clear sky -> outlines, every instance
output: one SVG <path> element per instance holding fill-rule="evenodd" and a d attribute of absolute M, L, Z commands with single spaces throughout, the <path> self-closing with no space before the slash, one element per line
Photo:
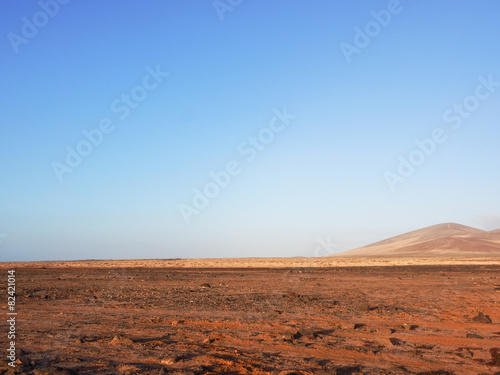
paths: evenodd
<path fill-rule="evenodd" d="M 445 222 L 456 222 L 488 230 L 500 228 L 500 3 L 494 0 L 474 1 L 377 1 L 219 0 L 146 1 L 4 0 L 0 6 L 0 69 L 1 73 L 0 136 L 0 261 L 65 259 L 288 256 L 310 256 L 346 250 L 410 230 Z"/>

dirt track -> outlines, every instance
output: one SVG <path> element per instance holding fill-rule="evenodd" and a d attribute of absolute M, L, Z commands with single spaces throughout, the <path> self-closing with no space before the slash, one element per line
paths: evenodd
<path fill-rule="evenodd" d="M 500 267 L 499 263 L 478 265 L 292 268 L 220 268 L 216 269 L 172 268 L 108 268 L 104 265 L 92 268 L 65 267 L 45 268 L 16 267 L 17 287 L 18 372 L 41 374 L 75 373 L 98 374 L 120 373 L 128 374 L 410 374 L 493 374 L 500 371 L 500 356 L 493 348 L 500 348 Z M 3 318 L 0 327 L 0 346 L 6 348 L 8 323 Z M 490 316 L 492 323 L 473 321 L 480 311 Z M 0 287 L 0 295 L 6 295 L 6 281 Z M 7 308 L 6 297 L 1 302 L 3 316 Z M 2 357 L 0 369 L 7 370 L 6 361 Z M 5 281 L 8 264 L 2 264 Z"/>

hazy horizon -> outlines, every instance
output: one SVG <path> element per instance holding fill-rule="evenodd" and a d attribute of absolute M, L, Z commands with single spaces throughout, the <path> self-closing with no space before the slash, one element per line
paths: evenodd
<path fill-rule="evenodd" d="M 500 68 L 498 2 L 446 1 L 317 1 L 215 1 L 87 2 L 44 0 L 33 2 L 4 1 L 1 14 L 0 67 L 4 73 L 0 160 L 3 179 L 0 200 L 0 261 L 90 259 L 257 257 L 315 256 L 344 251 L 435 224 L 453 222 L 485 230 L 500 229 L 500 146 Z"/>

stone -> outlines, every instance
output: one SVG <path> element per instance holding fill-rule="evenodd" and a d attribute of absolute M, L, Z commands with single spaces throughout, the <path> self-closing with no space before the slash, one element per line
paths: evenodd
<path fill-rule="evenodd" d="M 130 339 L 121 335 L 117 335 L 111 340 L 110 344 L 113 345 L 132 345 L 133 343 L 134 342 Z"/>
<path fill-rule="evenodd" d="M 483 312 L 479 312 L 478 316 L 472 318 L 472 321 L 479 323 L 491 324 L 492 322 L 491 317 L 490 319 L 489 315 L 484 315 L 484 313 Z"/>
<path fill-rule="evenodd" d="M 302 336 L 307 337 L 309 337 L 316 338 L 319 332 L 319 331 L 316 330 L 312 328 L 302 328 L 300 329 L 296 332 Z"/>
<path fill-rule="evenodd" d="M 292 341 L 301 337 L 302 337 L 302 334 L 297 330 L 289 330 L 284 333 L 282 337 L 283 339 L 283 341 L 292 342 Z"/>
<path fill-rule="evenodd" d="M 210 344 L 214 342 L 216 340 L 213 338 L 208 337 L 206 338 L 201 342 L 204 344 Z"/>
<path fill-rule="evenodd" d="M 500 349 L 496 348 L 492 348 L 490 349 L 491 359 L 492 359 L 490 363 L 493 366 L 500 366 Z"/>
<path fill-rule="evenodd" d="M 402 346 L 406 344 L 406 342 L 400 339 L 396 338 L 389 338 L 389 339 L 392 344 L 392 345 L 397 346 Z"/>
<path fill-rule="evenodd" d="M 176 363 L 179 362 L 180 358 L 179 356 L 175 355 L 171 355 L 171 356 L 164 358 L 160 361 L 160 364 L 165 365 L 171 365 Z"/>
<path fill-rule="evenodd" d="M 483 337 L 479 335 L 472 333 L 467 333 L 466 338 L 482 339 L 483 339 Z"/>

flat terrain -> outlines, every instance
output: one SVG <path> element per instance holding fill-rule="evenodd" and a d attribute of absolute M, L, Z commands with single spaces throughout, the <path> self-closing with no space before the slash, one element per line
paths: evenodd
<path fill-rule="evenodd" d="M 500 369 L 500 318 L 500 258 L 442 259 L 440 265 L 429 265 L 433 258 L 409 259 L 371 259 L 294 258 L 290 259 L 130 261 L 103 261 L 0 264 L 4 281 L 0 285 L 2 315 L 7 313 L 7 269 L 15 268 L 17 276 L 17 372 L 34 374 L 293 374 L 496 374 Z M 0 324 L 0 347 L 6 350 L 8 325 L 3 317 Z M 9 373 L 3 355 L 0 361 L 0 373 Z M 482 311 L 487 317 L 473 319 Z"/>

